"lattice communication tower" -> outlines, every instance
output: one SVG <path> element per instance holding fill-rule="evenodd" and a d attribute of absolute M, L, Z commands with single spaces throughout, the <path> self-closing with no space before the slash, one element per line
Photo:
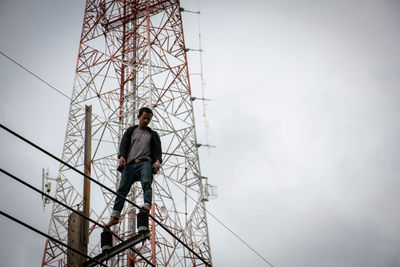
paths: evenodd
<path fill-rule="evenodd" d="M 161 172 L 156 175 L 153 184 L 154 202 L 152 210 L 154 216 L 166 226 L 177 236 L 211 264 L 211 254 L 205 205 L 208 198 L 207 191 L 207 180 L 201 175 L 198 150 L 187 58 L 182 21 L 182 9 L 178 0 L 87 0 L 85 10 L 76 70 L 63 151 L 62 159 L 72 165 L 83 169 L 84 147 L 85 105 L 92 105 L 93 112 L 92 129 L 92 177 L 104 185 L 116 189 L 120 176 L 116 170 L 118 145 L 123 132 L 136 121 L 138 109 L 144 106 L 152 107 L 154 114 L 151 127 L 159 133 L 162 143 L 164 161 Z M 204 263 L 195 257 L 185 248 L 154 223 L 151 223 L 151 239 L 136 249 L 156 266 L 204 266 Z M 82 206 L 82 184 L 83 178 L 61 164 L 58 174 L 55 196 L 70 206 L 76 208 Z M 99 221 L 108 221 L 115 196 L 98 186 L 92 185 L 90 218 Z M 67 243 L 69 211 L 60 205 L 53 204 L 49 230 L 50 235 Z M 66 250 L 50 240 L 46 240 L 42 266 L 66 266 Z M 115 229 L 121 237 L 127 238 L 135 234 L 135 216 L 138 211 L 126 202 L 122 219 Z M 112 259 L 111 266 L 148 266 L 142 259 L 125 251 Z M 88 254 L 94 256 L 101 252 L 99 241 L 101 229 L 90 224 L 91 230 Z M 141 188 L 138 182 L 127 197 L 136 203 L 143 203 Z"/>

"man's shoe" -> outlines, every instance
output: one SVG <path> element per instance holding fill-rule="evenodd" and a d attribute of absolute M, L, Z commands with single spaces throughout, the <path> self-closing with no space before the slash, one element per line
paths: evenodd
<path fill-rule="evenodd" d="M 119 222 L 118 218 L 117 218 L 113 216 L 111 216 L 110 221 L 106 224 L 103 225 L 106 227 L 110 227 L 119 223 Z"/>

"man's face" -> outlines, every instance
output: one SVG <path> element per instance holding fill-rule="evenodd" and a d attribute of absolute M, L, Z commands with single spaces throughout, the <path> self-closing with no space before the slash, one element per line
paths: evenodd
<path fill-rule="evenodd" d="M 138 116 L 139 123 L 139 127 L 142 128 L 147 127 L 150 122 L 152 118 L 152 114 L 145 112 L 143 112 L 142 115 Z"/>

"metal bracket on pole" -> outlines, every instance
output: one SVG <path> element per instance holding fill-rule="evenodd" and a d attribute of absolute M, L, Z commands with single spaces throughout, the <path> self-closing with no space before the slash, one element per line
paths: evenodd
<path fill-rule="evenodd" d="M 150 238 L 150 231 L 142 231 L 133 237 L 127 240 L 122 242 L 108 250 L 107 250 L 95 257 L 93 258 L 98 261 L 103 262 L 133 246 L 145 240 Z M 89 260 L 82 265 L 85 267 L 96 266 L 97 264 L 94 260 Z"/>

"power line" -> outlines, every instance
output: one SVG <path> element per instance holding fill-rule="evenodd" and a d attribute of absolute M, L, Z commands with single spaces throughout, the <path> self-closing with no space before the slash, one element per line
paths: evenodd
<path fill-rule="evenodd" d="M 247 243 L 232 230 L 227 226 L 220 220 L 214 215 L 209 211 L 206 209 L 204 210 L 210 215 L 225 228 L 229 231 L 244 244 L 250 249 L 259 257 L 270 266 L 273 267 L 273 265 L 268 261 L 258 252 L 252 247 Z M 196 202 L 196 200 L 190 195 L 177 185 L 175 181 L 171 180 L 182 192 L 194 201 Z"/>
<path fill-rule="evenodd" d="M 75 252 L 84 257 L 94 261 L 98 264 L 102 265 L 103 266 L 108 267 L 108 266 L 93 258 L 87 255 L 86 255 L 78 250 L 77 250 L 62 242 L 55 238 L 54 238 L 47 234 L 27 224 L 8 214 L 0 210 L 0 214 L 20 224 L 41 235 L 46 237 L 59 244 Z"/>
<path fill-rule="evenodd" d="M 247 243 L 240 237 L 227 226 L 215 216 L 210 212 L 207 209 L 206 212 L 210 215 L 216 220 L 224 227 L 228 230 L 235 236 L 244 244 L 250 249 L 257 255 L 265 262 L 270 266 L 273 267 L 273 265 L 268 261 L 258 252 L 252 247 Z"/>
<path fill-rule="evenodd" d="M 0 127 L 27 143 L 49 156 L 78 173 L 103 188 L 107 190 L 115 195 L 120 197 L 130 204 L 143 211 L 143 208 L 139 206 L 135 203 L 116 192 L 87 175 L 81 171 L 77 169 L 71 165 L 55 156 L 46 150 L 37 145 L 15 132 L 8 128 L 2 124 L 0 124 Z M 186 244 L 179 238 L 170 230 L 154 217 L 149 213 L 149 217 L 155 222 L 169 234 L 180 243 L 207 266 L 211 267 L 211 264 L 209 263 L 191 248 Z"/>
<path fill-rule="evenodd" d="M 143 209 L 128 199 L 125 198 L 121 195 L 104 185 L 67 163 L 57 157 L 53 155 L 49 152 L 42 148 L 25 138 L 8 128 L 2 124 L 0 124 L 0 127 L 22 140 L 44 153 L 49 156 L 58 161 L 66 166 L 97 184 L 115 195 L 122 197 L 126 201 L 134 206 L 139 209 Z M 205 209 L 208 214 L 209 214 L 216 220 L 225 228 L 229 231 L 264 261 L 272 267 L 274 266 L 269 262 L 259 253 L 235 233 L 227 226 L 214 215 L 209 211 Z M 183 245 L 191 252 L 201 260 L 208 266 L 212 266 L 208 263 L 201 257 L 176 236 L 167 228 L 160 222 L 150 214 L 148 215 L 152 219 L 165 230 L 173 237 Z M 176 186 L 194 201 L 197 201 L 193 197 L 185 192 L 173 181 Z M 81 214 L 86 218 L 92 221 L 91 219 Z M 4 170 L 0 169 L 2 172 Z M 47 194 L 41 193 L 45 195 Z"/>
<path fill-rule="evenodd" d="M 44 83 L 51 88 L 62 95 L 68 99 L 72 101 L 72 99 L 66 95 L 50 84 L 38 76 L 16 61 L 1 51 L 0 52 L 1 54 L 12 62 L 17 65 L 24 70 L 33 76 L 38 79 L 42 82 Z"/>
<path fill-rule="evenodd" d="M 17 181 L 31 189 L 43 195 L 62 206 L 75 213 L 96 225 L 111 232 L 113 236 L 115 236 L 118 240 L 122 242 L 124 240 L 121 238 L 115 233 L 109 229 L 108 229 L 103 225 L 94 220 L 80 212 L 72 208 L 53 197 L 45 193 L 12 174 L 0 168 L 0 171 Z M 154 264 L 153 264 L 147 259 L 138 251 L 134 248 L 130 248 L 139 256 L 149 264 L 154 267 Z"/>

